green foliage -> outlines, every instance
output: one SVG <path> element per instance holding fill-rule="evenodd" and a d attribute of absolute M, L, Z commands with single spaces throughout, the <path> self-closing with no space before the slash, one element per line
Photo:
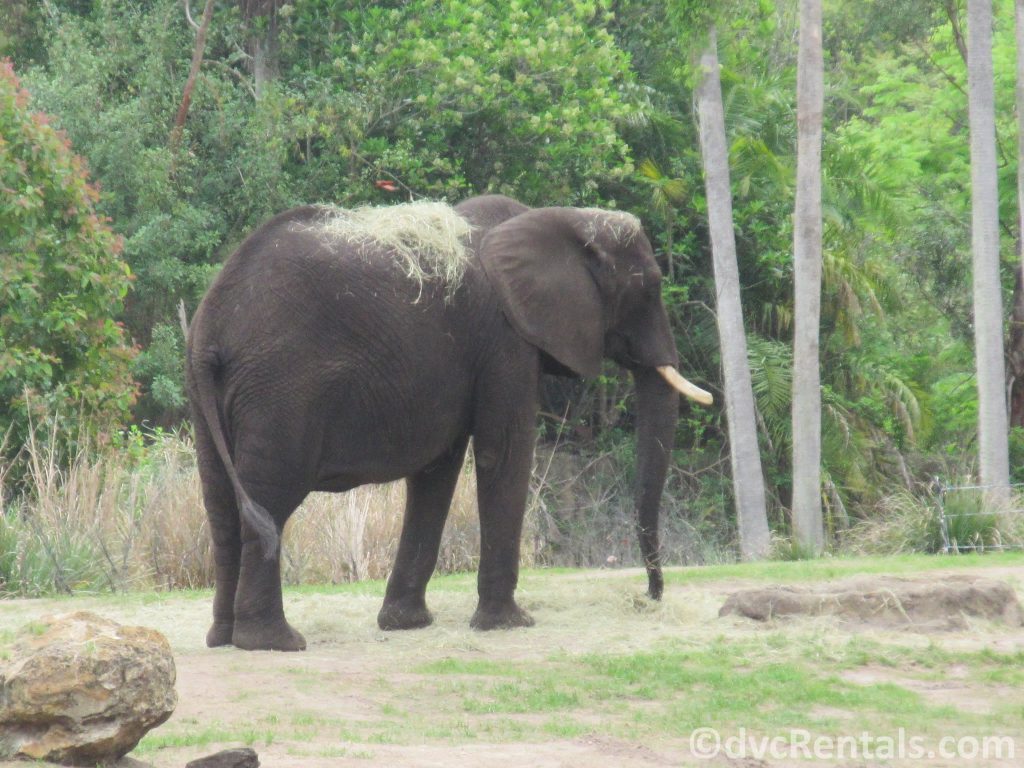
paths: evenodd
<path fill-rule="evenodd" d="M 160 324 L 154 328 L 149 346 L 138 355 L 134 362 L 133 373 L 148 391 L 147 405 L 152 404 L 156 410 L 148 415 L 140 408 L 136 412 L 144 418 L 149 415 L 151 420 L 167 420 L 168 415 L 176 416 L 179 421 L 185 414 L 187 407 L 184 379 L 184 342 L 181 329 L 174 325 Z"/>
<path fill-rule="evenodd" d="M 43 51 L 42 35 L 45 28 L 43 15 L 44 5 L 30 0 L 7 0 L 4 5 L 5 20 L 3 26 L 0 30 L 0 59 L 13 58 L 20 60 L 29 60 L 39 55 Z"/>
<path fill-rule="evenodd" d="M 383 171 L 420 195 L 462 197 L 475 188 L 514 193 L 527 202 L 594 200 L 602 179 L 617 180 L 631 171 L 628 149 L 617 131 L 618 122 L 639 118 L 638 95 L 625 58 L 603 26 L 612 18 L 606 3 L 454 2 L 439 6 L 423 0 L 392 7 L 358 8 L 330 0 L 303 0 L 290 15 L 288 39 L 303 46 L 285 54 L 305 70 L 305 97 L 296 95 L 295 106 L 304 113 L 314 138 L 306 161 L 320 165 L 344 163 L 330 174 L 339 180 L 363 177 L 367 182 Z M 329 18 L 327 35 L 319 32 Z"/>
<path fill-rule="evenodd" d="M 121 242 L 96 210 L 97 189 L 89 184 L 83 161 L 71 152 L 69 140 L 49 125 L 46 116 L 30 111 L 28 93 L 21 88 L 9 62 L 0 63 L 0 312 L 0 433 L 14 432 L 13 446 L 20 445 L 29 432 L 32 409 L 64 413 L 67 434 L 95 430 L 109 430 L 124 421 L 135 395 L 129 372 L 131 353 L 117 318 L 129 287 L 130 273 L 120 257 Z"/>
<path fill-rule="evenodd" d="M 102 565 L 94 542 L 81 531 L 43 531 L 38 521 L 31 515 L 12 510 L 0 516 L 0 596 L 17 596 L 36 597 L 53 594 L 70 594 L 76 590 L 91 591 L 106 588 Z"/>

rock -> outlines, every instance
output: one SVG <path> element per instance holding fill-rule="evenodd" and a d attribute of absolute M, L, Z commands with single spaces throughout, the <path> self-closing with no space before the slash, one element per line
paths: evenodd
<path fill-rule="evenodd" d="M 176 705 L 174 660 L 168 642 L 158 631 L 140 627 L 125 627 L 86 611 L 45 618 L 26 627 L 16 640 L 6 664 L 0 671 L 0 757 L 20 757 L 74 765 L 91 765 L 114 762 L 133 749 L 146 732 L 167 720 Z"/>
<path fill-rule="evenodd" d="M 185 768 L 259 768 L 260 763 L 256 752 L 250 748 L 239 748 L 222 751 L 212 755 L 188 762 Z"/>
<path fill-rule="evenodd" d="M 832 616 L 847 622 L 887 627 L 901 627 L 925 631 L 966 629 L 968 618 L 986 619 L 1017 627 L 1024 623 L 1024 613 L 1013 589 L 1005 582 L 970 576 L 952 576 L 944 579 L 928 581 L 883 577 L 861 577 L 830 585 L 805 587 L 777 586 L 744 590 L 731 594 L 720 610 L 719 616 L 738 615 L 761 621 L 797 615 Z"/>

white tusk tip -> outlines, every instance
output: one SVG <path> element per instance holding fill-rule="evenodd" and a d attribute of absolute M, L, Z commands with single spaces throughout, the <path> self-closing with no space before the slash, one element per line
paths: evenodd
<path fill-rule="evenodd" d="M 662 377 L 675 389 L 681 394 L 695 401 L 704 405 L 709 406 L 713 404 L 714 399 L 712 394 L 696 386 L 683 377 L 674 366 L 658 366 L 657 370 Z"/>

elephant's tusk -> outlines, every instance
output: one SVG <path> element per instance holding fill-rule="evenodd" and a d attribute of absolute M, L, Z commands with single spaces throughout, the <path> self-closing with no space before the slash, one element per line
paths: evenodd
<path fill-rule="evenodd" d="M 683 395 L 704 405 L 712 405 L 714 401 L 712 394 L 694 385 L 681 375 L 675 367 L 666 365 L 657 367 L 658 373 L 675 389 Z"/>

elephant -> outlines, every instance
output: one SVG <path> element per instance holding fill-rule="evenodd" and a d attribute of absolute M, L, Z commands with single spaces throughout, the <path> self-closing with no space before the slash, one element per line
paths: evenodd
<path fill-rule="evenodd" d="M 215 595 L 207 645 L 290 651 L 305 649 L 305 639 L 285 619 L 279 561 L 280 537 L 285 521 L 311 491 L 342 492 L 364 484 L 406 479 L 407 499 L 397 552 L 377 621 L 382 630 L 412 629 L 432 623 L 424 593 L 437 561 L 442 531 L 469 441 L 473 440 L 480 524 L 478 604 L 469 624 L 479 630 L 531 626 L 534 619 L 516 603 L 521 533 L 533 455 L 540 374 L 596 376 L 606 356 L 631 370 L 637 388 L 637 501 L 639 536 L 651 598 L 660 598 L 663 589 L 658 540 L 658 512 L 677 420 L 678 391 L 706 401 L 711 397 L 682 378 L 660 290 L 661 274 L 639 220 L 629 214 L 598 209 L 528 208 L 505 196 L 485 195 L 458 204 L 416 203 L 348 211 L 311 205 L 286 211 L 260 227 L 229 257 L 194 314 L 187 345 L 186 376 L 193 413 L 197 459 L 215 558 Z"/>

